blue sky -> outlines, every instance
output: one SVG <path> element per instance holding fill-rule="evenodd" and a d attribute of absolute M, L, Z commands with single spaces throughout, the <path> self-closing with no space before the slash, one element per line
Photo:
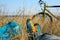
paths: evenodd
<path fill-rule="evenodd" d="M 37 12 L 35 11 L 37 10 L 35 9 L 40 10 L 40 7 L 38 1 L 40 0 L 0 0 L 0 7 L 1 5 L 6 8 L 5 9 L 7 12 L 9 9 L 9 12 L 14 12 L 19 9 L 23 9 L 23 6 L 26 10 L 27 9 L 33 13 Z M 42 0 L 44 1 L 49 5 L 60 5 L 60 0 Z"/>

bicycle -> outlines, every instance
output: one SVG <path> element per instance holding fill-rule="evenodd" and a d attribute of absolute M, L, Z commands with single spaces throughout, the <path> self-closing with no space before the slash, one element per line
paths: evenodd
<path fill-rule="evenodd" d="M 44 9 L 42 7 L 41 10 L 43 11 L 33 16 L 32 19 L 34 19 L 34 18 L 39 18 L 41 21 L 43 23 L 46 20 L 46 21 L 49 21 L 50 20 L 50 23 L 52 23 L 53 22 L 53 19 L 52 16 L 55 17 L 58 20 L 58 18 L 51 12 L 47 8 L 54 8 L 54 7 L 60 7 L 60 6 L 47 6 L 47 4 L 45 2 L 41 0 L 39 2 L 41 6 L 42 4 L 44 4 Z M 48 11 L 46 12 L 46 11 Z M 48 13 L 47 13 L 48 12 Z"/>

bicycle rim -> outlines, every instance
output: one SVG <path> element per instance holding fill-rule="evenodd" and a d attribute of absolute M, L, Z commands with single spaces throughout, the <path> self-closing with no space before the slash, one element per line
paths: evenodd
<path fill-rule="evenodd" d="M 41 12 L 37 14 L 32 17 L 33 20 L 42 21 L 43 17 L 42 19 L 44 12 Z M 47 12 L 44 18 L 44 22 L 48 22 L 47 21 L 51 23 L 52 22 L 52 18 Z"/>

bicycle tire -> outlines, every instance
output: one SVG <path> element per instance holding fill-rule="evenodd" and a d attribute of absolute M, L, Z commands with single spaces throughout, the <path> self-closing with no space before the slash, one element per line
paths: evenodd
<path fill-rule="evenodd" d="M 33 19 L 38 16 L 39 18 L 42 19 L 42 18 L 44 14 L 44 12 L 41 12 L 37 14 L 32 17 L 32 19 Z M 46 13 L 44 21 L 46 19 L 46 15 L 49 19 L 51 24 L 53 21 L 52 16 L 47 13 Z M 40 18 L 39 16 L 40 14 L 41 15 Z"/>

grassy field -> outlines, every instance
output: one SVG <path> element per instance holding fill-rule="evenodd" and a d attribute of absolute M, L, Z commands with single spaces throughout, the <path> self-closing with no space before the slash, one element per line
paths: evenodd
<path fill-rule="evenodd" d="M 27 16 L 23 17 L 21 16 L 22 17 L 16 16 L 18 17 L 0 17 L 0 28 L 4 25 L 8 23 L 10 21 L 18 22 L 18 23 L 22 24 L 23 32 L 23 34 L 21 40 L 28 40 L 28 35 L 27 30 L 26 21 L 28 18 L 32 18 L 32 16 Z M 53 34 L 59 36 L 60 36 L 60 20 L 55 20 L 57 19 L 53 18 L 53 22 L 51 24 L 48 20 L 48 22 L 45 21 L 44 23 L 40 23 L 42 22 L 37 20 L 38 19 L 36 19 L 31 20 L 35 23 L 39 23 L 40 24 L 42 29 L 44 33 L 48 33 Z M 20 36 L 18 36 L 14 38 L 17 38 L 16 40 L 19 38 L 20 38 Z M 59 16 L 59 18 L 60 18 L 60 17 Z M 26 35 L 25 36 L 25 34 L 26 34 Z M 16 39 L 14 39 L 14 40 L 15 40 Z"/>

